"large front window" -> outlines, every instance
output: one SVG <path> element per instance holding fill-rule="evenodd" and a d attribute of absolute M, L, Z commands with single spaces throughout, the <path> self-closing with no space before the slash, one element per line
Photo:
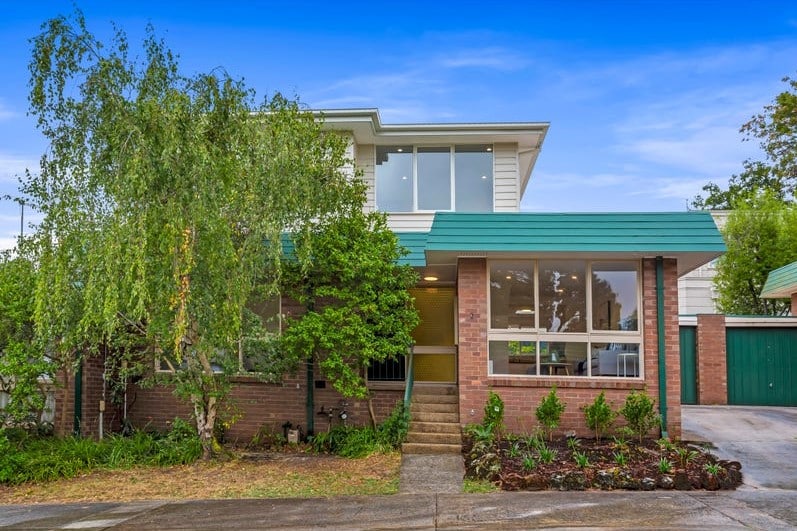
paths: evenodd
<path fill-rule="evenodd" d="M 489 212 L 493 210 L 493 160 L 492 147 L 487 145 L 425 146 L 396 145 L 396 146 L 376 146 L 375 184 L 377 209 L 386 212 L 416 212 L 452 211 Z"/>
<path fill-rule="evenodd" d="M 641 377 L 641 351 L 639 261 L 531 260 L 497 260 L 490 262 L 490 328 L 488 333 L 489 345 L 490 373 L 496 375 Z"/>

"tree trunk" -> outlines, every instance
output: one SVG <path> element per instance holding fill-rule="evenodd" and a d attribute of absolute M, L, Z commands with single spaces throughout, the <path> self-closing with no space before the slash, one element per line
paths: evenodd
<path fill-rule="evenodd" d="M 215 448 L 217 444 L 214 435 L 214 429 L 217 412 L 217 401 L 215 397 L 195 394 L 191 399 L 193 403 L 198 435 L 201 443 L 203 452 L 202 457 L 203 460 L 210 460 L 215 454 Z"/>

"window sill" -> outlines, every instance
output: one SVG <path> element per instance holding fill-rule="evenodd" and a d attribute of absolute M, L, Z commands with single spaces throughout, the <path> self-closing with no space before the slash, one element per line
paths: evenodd
<path fill-rule="evenodd" d="M 387 390 L 404 391 L 405 387 L 405 381 L 369 381 L 367 384 L 368 389 L 373 390 Z"/>
<path fill-rule="evenodd" d="M 517 377 L 492 375 L 488 377 L 488 386 L 493 387 L 517 387 L 540 388 L 549 388 L 554 385 L 558 388 L 581 389 L 608 389 L 631 390 L 643 390 L 646 384 L 644 380 L 635 378 L 631 379 L 571 377 Z"/>

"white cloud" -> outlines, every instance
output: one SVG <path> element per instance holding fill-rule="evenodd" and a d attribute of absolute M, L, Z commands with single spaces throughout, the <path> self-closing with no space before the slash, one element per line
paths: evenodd
<path fill-rule="evenodd" d="M 16 177 L 24 174 L 26 169 L 34 169 L 38 167 L 38 160 L 28 159 L 23 157 L 0 152 L 0 181 L 16 181 Z"/>
<path fill-rule="evenodd" d="M 0 121 L 5 121 L 19 116 L 19 114 L 13 111 L 6 105 L 5 105 L 3 101 L 0 101 Z"/>
<path fill-rule="evenodd" d="M 522 69 L 530 62 L 528 58 L 512 50 L 501 47 L 489 47 L 485 48 L 458 50 L 446 55 L 441 56 L 435 61 L 444 68 L 456 69 L 463 68 L 484 68 L 505 71 L 509 71 Z"/>

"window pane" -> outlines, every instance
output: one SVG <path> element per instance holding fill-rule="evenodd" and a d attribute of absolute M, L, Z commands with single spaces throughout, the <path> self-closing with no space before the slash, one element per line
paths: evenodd
<path fill-rule="evenodd" d="M 593 343 L 591 353 L 591 372 L 592 376 L 605 376 L 638 377 L 640 373 L 640 367 L 639 344 L 600 343 Z"/>
<path fill-rule="evenodd" d="M 491 328 L 497 329 L 520 328 L 535 328 L 534 273 L 534 263 L 530 261 L 495 261 L 490 264 L 490 306 Z"/>
<path fill-rule="evenodd" d="M 444 147 L 442 148 L 418 148 L 417 153 L 418 210 L 451 210 L 451 171 L 450 148 Z"/>
<path fill-rule="evenodd" d="M 540 375 L 545 376 L 587 376 L 587 365 L 588 361 L 587 354 L 587 344 L 574 342 L 540 342 Z"/>
<path fill-rule="evenodd" d="M 586 332 L 586 285 L 585 278 L 586 266 L 584 261 L 568 260 L 551 261 L 539 261 L 540 328 L 545 328 L 548 332 L 565 333 L 571 333 Z"/>
<path fill-rule="evenodd" d="M 376 208 L 381 211 L 388 212 L 409 212 L 413 210 L 412 146 L 377 146 L 376 151 L 375 185 L 376 191 Z"/>
<path fill-rule="evenodd" d="M 455 175 L 456 205 L 455 210 L 461 212 L 493 212 L 493 154 L 490 146 L 486 145 L 455 146 Z"/>
<path fill-rule="evenodd" d="M 592 330 L 611 330 L 638 331 L 638 301 L 637 266 L 633 263 L 594 263 L 592 273 Z"/>
<path fill-rule="evenodd" d="M 532 341 L 489 341 L 489 374 L 536 375 L 536 342 Z"/>

